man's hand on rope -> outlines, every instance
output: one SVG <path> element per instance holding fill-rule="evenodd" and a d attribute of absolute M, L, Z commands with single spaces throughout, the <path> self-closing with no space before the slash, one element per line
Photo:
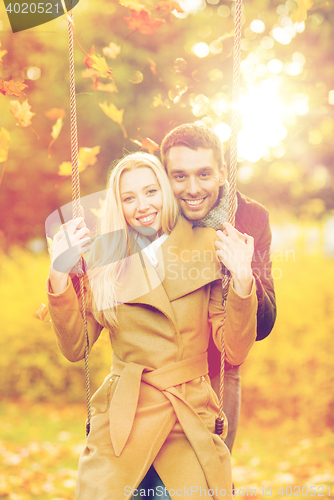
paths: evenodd
<path fill-rule="evenodd" d="M 216 252 L 219 259 L 231 273 L 233 280 L 233 284 L 236 291 L 239 295 L 245 296 L 249 294 L 252 286 L 253 278 L 251 263 L 254 251 L 254 238 L 246 234 L 247 233 L 242 234 L 229 223 L 227 221 L 224 225 L 224 231 L 218 230 L 216 233 L 219 239 L 220 240 L 215 242 Z"/>

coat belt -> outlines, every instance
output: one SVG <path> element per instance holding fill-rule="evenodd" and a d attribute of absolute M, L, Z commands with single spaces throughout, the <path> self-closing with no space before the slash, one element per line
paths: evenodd
<path fill-rule="evenodd" d="M 197 356 L 168 365 L 158 369 L 153 369 L 149 367 L 131 362 L 127 363 L 121 361 L 117 355 L 113 354 L 112 368 L 111 374 L 121 376 L 111 402 L 109 411 L 110 423 L 110 434 L 116 457 L 121 455 L 132 428 L 138 403 L 141 381 L 147 383 L 159 390 L 165 392 L 165 396 L 169 399 L 177 414 L 179 412 L 173 403 L 175 399 L 181 398 L 182 402 L 189 408 L 191 408 L 177 391 L 170 388 L 185 383 L 208 373 L 207 354 L 206 352 Z"/>

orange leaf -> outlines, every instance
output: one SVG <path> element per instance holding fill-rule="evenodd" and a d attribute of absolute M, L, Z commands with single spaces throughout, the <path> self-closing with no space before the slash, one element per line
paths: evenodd
<path fill-rule="evenodd" d="M 64 109 L 60 108 L 51 108 L 51 109 L 46 112 L 45 111 L 45 116 L 51 120 L 56 120 L 59 118 L 64 118 L 66 115 L 66 113 Z"/>
<path fill-rule="evenodd" d="M 9 132 L 5 129 L 1 127 L 0 134 L 0 162 L 4 162 L 7 160 L 8 156 L 9 146 L 10 140 L 10 136 Z"/>
<path fill-rule="evenodd" d="M 152 59 L 148 58 L 149 64 L 150 64 L 150 68 L 153 74 L 153 75 L 157 75 L 158 74 L 155 62 Z"/>
<path fill-rule="evenodd" d="M 143 34 L 153 35 L 158 27 L 159 27 L 166 22 L 162 19 L 158 19 L 150 18 L 149 14 L 146 10 L 142 10 L 138 12 L 134 10 L 131 10 L 131 17 L 129 18 L 123 17 L 127 23 L 129 29 L 136 30 Z"/>
<path fill-rule="evenodd" d="M 48 313 L 48 308 L 45 304 L 41 303 L 41 305 L 39 309 L 32 315 L 37 319 L 44 321 Z"/>
<path fill-rule="evenodd" d="M 177 1 L 173 0 L 160 0 L 155 7 L 158 11 L 170 12 L 174 10 L 175 10 L 179 13 L 183 13 L 184 11 L 181 7 Z"/>
<path fill-rule="evenodd" d="M 63 124 L 63 120 L 62 118 L 58 118 L 55 124 L 53 125 L 51 135 L 54 140 L 56 140 L 58 137 L 62 128 Z"/>
<path fill-rule="evenodd" d="M 93 44 L 92 47 L 89 53 L 85 56 L 84 61 L 85 64 L 88 69 L 90 69 L 92 67 L 93 61 L 90 55 L 93 55 L 95 52 L 95 48 Z"/>
<path fill-rule="evenodd" d="M 4 95 L 13 95 L 19 97 L 23 94 L 22 90 L 26 87 L 28 86 L 24 84 L 23 83 L 12 80 L 6 82 L 4 81 L 0 81 L 0 92 Z"/>
<path fill-rule="evenodd" d="M 31 112 L 30 111 L 31 107 L 28 103 L 28 100 L 26 100 L 21 105 L 19 101 L 11 101 L 9 107 L 11 113 L 13 114 L 17 121 L 19 126 L 24 127 L 30 126 L 31 124 L 31 118 L 36 114 Z"/>
<path fill-rule="evenodd" d="M 148 138 L 146 138 L 142 140 L 141 150 L 142 149 L 146 149 L 150 154 L 154 155 L 155 150 L 156 151 L 159 151 L 160 149 L 159 145 L 152 140 Z"/>

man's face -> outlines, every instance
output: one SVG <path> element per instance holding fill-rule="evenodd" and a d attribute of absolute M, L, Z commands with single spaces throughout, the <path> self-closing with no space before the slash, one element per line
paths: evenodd
<path fill-rule="evenodd" d="M 200 220 L 208 213 L 215 204 L 218 198 L 219 193 L 219 189 L 224 183 L 226 179 L 226 171 L 225 164 L 220 171 L 211 149 L 198 148 L 196 151 L 183 146 L 175 146 L 169 150 L 166 158 L 167 162 L 167 172 L 174 194 L 177 199 L 182 212 L 185 217 L 190 220 Z"/>

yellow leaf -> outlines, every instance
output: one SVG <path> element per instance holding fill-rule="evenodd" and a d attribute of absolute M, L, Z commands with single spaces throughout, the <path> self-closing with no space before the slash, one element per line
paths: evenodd
<path fill-rule="evenodd" d="M 121 50 L 121 47 L 116 44 L 112 42 L 109 45 L 109 46 L 103 48 L 102 50 L 104 55 L 109 58 L 114 59 L 117 57 Z"/>
<path fill-rule="evenodd" d="M 97 160 L 96 156 L 100 151 L 100 145 L 92 148 L 86 148 L 84 147 L 79 149 L 78 159 L 78 163 L 79 171 L 80 172 L 84 171 L 87 167 L 95 164 Z M 61 176 L 70 176 L 72 172 L 72 162 L 62 162 L 57 173 Z"/>
<path fill-rule="evenodd" d="M 99 73 L 100 77 L 104 78 L 108 78 L 110 77 L 112 72 L 112 68 L 109 67 L 104 57 L 97 55 L 91 54 L 90 57 L 93 61 L 92 68 L 93 68 Z"/>
<path fill-rule="evenodd" d="M 158 96 L 154 96 L 153 105 L 153 107 L 164 107 L 164 103 L 163 103 L 161 94 L 156 95 Z"/>
<path fill-rule="evenodd" d="M 122 124 L 123 119 L 124 109 L 118 110 L 114 104 L 110 102 L 109 106 L 105 101 L 103 104 L 99 103 L 99 105 L 105 114 L 114 121 L 119 124 Z"/>
<path fill-rule="evenodd" d="M 22 127 L 26 127 L 31 125 L 31 118 L 36 114 L 31 112 L 30 111 L 31 107 L 28 103 L 28 100 L 26 100 L 21 105 L 19 101 L 11 101 L 9 105 L 9 109 L 16 119 L 18 123 L 18 125 Z"/>
<path fill-rule="evenodd" d="M 72 171 L 72 163 L 70 162 L 62 162 L 60 166 L 59 167 L 58 174 L 62 176 L 70 176 Z"/>
<path fill-rule="evenodd" d="M 0 162 L 4 162 L 7 160 L 8 156 L 10 138 L 10 134 L 9 133 L 6 129 L 2 128 L 1 127 L 0 134 Z"/>
<path fill-rule="evenodd" d="M 53 125 L 51 135 L 54 140 L 56 140 L 58 137 L 62 128 L 63 124 L 63 120 L 62 118 L 58 118 L 55 124 Z"/>
<path fill-rule="evenodd" d="M 309 9 L 313 6 L 313 1 L 311 0 L 297 0 L 298 7 L 295 11 L 294 10 L 290 16 L 290 20 L 291 19 L 293 23 L 300 23 L 307 19 L 307 13 Z"/>
<path fill-rule="evenodd" d="M 100 146 L 96 146 L 92 148 L 80 148 L 79 151 L 79 171 L 84 171 L 87 167 L 95 164 L 97 160 L 96 155 L 99 154 L 100 150 Z"/>

